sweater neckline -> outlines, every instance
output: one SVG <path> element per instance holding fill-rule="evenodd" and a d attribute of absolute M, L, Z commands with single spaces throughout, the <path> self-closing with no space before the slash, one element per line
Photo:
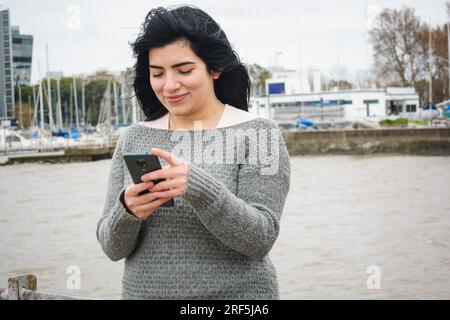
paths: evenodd
<path fill-rule="evenodd" d="M 139 124 L 138 123 L 133 126 L 137 127 L 152 131 L 168 133 L 179 132 L 187 132 L 191 133 L 196 132 L 220 131 L 221 131 L 225 129 L 231 129 L 231 128 L 243 126 L 251 122 L 260 120 L 265 118 L 257 117 L 252 119 L 251 119 L 232 125 L 222 127 L 197 130 L 178 129 L 172 130 L 164 129 L 151 127 Z"/>

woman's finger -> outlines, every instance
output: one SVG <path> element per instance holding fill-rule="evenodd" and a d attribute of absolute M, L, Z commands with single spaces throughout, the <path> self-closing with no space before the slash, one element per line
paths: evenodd
<path fill-rule="evenodd" d="M 139 193 L 145 190 L 147 190 L 154 186 L 154 182 L 150 181 L 146 181 L 138 184 L 133 184 L 128 187 L 126 191 L 126 193 L 127 195 L 135 197 L 139 195 Z"/>
<path fill-rule="evenodd" d="M 161 191 L 168 190 L 174 188 L 176 188 L 185 184 L 186 182 L 186 178 L 180 176 L 169 180 L 167 180 L 163 181 L 158 183 L 151 188 L 151 192 Z"/>
<path fill-rule="evenodd" d="M 139 195 L 133 199 L 133 204 L 138 206 L 147 204 L 153 201 L 159 197 L 157 197 L 153 194 L 155 193 L 150 192 L 145 194 Z"/>
<path fill-rule="evenodd" d="M 138 212 L 140 217 L 143 219 L 145 219 L 149 216 L 159 207 L 171 199 L 171 197 L 167 197 L 165 198 L 159 198 L 145 205 L 142 205 L 137 208 L 136 207 L 136 212 Z"/>
<path fill-rule="evenodd" d="M 163 159 L 170 165 L 172 166 L 176 166 L 179 162 L 180 161 L 176 160 L 174 156 L 170 153 L 166 151 L 156 148 L 152 148 L 151 153 L 162 158 Z"/>
<path fill-rule="evenodd" d="M 158 198 L 173 197 L 177 197 L 182 195 L 186 189 L 185 186 L 183 186 L 178 188 L 162 191 L 152 192 L 153 195 Z"/>
<path fill-rule="evenodd" d="M 153 181 L 159 179 L 172 179 L 182 174 L 184 174 L 185 170 L 182 166 L 178 166 L 176 167 L 165 167 L 149 173 L 144 174 L 141 178 L 144 181 Z"/>

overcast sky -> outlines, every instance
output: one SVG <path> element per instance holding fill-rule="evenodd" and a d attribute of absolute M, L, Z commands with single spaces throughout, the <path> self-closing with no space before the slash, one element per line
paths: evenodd
<path fill-rule="evenodd" d="M 372 16 L 384 8 L 399 8 L 404 5 L 413 7 L 422 19 L 434 25 L 447 23 L 445 0 L 249 0 L 235 0 L 211 1 L 203 0 L 184 2 L 174 1 L 119 0 L 0 0 L 1 7 L 10 9 L 11 23 L 20 27 L 21 33 L 34 35 L 32 82 L 39 78 L 38 60 L 42 76 L 46 71 L 45 43 L 49 45 L 50 71 L 63 71 L 64 75 L 91 73 L 99 69 L 118 71 L 132 66 L 133 58 L 128 42 L 135 38 L 146 14 L 153 7 L 184 3 L 194 5 L 209 13 L 223 28 L 232 44 L 245 63 L 258 63 L 266 67 L 275 64 L 289 68 L 310 67 L 318 69 L 327 74 L 334 72 L 338 66 L 347 68 L 351 73 L 366 68 L 371 62 L 370 47 L 367 40 L 366 32 Z"/>

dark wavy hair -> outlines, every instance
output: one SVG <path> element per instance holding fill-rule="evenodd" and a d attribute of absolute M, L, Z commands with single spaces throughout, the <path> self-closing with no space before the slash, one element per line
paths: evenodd
<path fill-rule="evenodd" d="M 166 7 L 153 8 L 147 15 L 137 39 L 131 44 L 136 62 L 134 66 L 134 76 L 133 87 L 141 108 L 146 116 L 146 121 L 157 119 L 168 112 L 159 100 L 150 85 L 148 53 L 149 49 L 161 47 L 179 40 L 186 40 L 194 53 L 204 62 L 209 73 L 216 71 L 221 72 L 220 77 L 214 81 L 214 90 L 217 97 L 222 103 L 231 105 L 242 110 L 248 111 L 250 91 L 250 80 L 246 66 L 240 60 L 238 55 L 232 48 L 224 32 L 220 27 L 207 13 L 193 6 Z"/>

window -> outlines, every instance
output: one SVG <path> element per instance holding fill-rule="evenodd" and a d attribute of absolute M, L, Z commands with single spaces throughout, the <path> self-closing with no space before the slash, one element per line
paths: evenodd
<path fill-rule="evenodd" d="M 27 38 L 13 37 L 13 44 L 31 45 L 33 44 L 33 39 L 31 38 Z"/>
<path fill-rule="evenodd" d="M 375 104 L 379 103 L 379 100 L 363 100 L 363 103 L 366 104 Z"/>
<path fill-rule="evenodd" d="M 32 59 L 31 61 L 31 57 L 13 57 L 13 62 L 26 62 L 31 63 Z"/>
<path fill-rule="evenodd" d="M 406 105 L 406 112 L 416 112 L 416 105 Z"/>

